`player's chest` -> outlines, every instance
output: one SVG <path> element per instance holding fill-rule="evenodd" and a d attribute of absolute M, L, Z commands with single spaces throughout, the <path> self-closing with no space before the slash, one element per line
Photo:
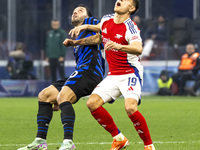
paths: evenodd
<path fill-rule="evenodd" d="M 117 25 L 115 24 L 109 23 L 105 23 L 102 27 L 102 39 L 104 44 L 111 40 L 112 41 L 113 41 L 120 44 L 127 44 L 126 37 L 125 39 L 126 32 L 126 28 L 124 24 Z"/>

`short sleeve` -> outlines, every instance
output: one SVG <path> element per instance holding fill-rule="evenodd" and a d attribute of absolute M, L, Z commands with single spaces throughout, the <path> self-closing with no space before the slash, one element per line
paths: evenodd
<path fill-rule="evenodd" d="M 136 24 L 130 20 L 127 24 L 126 22 L 126 25 L 127 29 L 125 37 L 128 43 L 130 44 L 134 42 L 141 42 L 142 44 L 142 40 L 140 35 L 140 31 Z"/>
<path fill-rule="evenodd" d="M 112 18 L 114 18 L 114 14 L 106 14 L 108 15 L 104 15 L 101 20 L 100 23 L 100 29 L 102 29 L 102 26 L 104 22 Z"/>
<path fill-rule="evenodd" d="M 85 18 L 84 23 L 83 24 L 96 25 L 100 22 L 97 18 L 91 17 L 89 18 Z"/>

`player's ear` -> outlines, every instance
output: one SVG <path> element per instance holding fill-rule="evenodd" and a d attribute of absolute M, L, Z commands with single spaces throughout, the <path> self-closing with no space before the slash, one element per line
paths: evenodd
<path fill-rule="evenodd" d="M 136 10 L 135 6 L 131 6 L 129 9 L 130 14 Z"/>

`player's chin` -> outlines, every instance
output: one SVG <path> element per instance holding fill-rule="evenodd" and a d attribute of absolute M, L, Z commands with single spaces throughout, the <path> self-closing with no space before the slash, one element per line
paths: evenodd
<path fill-rule="evenodd" d="M 118 6 L 115 10 L 114 8 L 115 13 L 121 14 L 121 10 Z"/>
<path fill-rule="evenodd" d="M 118 12 L 118 9 L 116 5 L 114 8 L 115 13 L 117 10 Z"/>

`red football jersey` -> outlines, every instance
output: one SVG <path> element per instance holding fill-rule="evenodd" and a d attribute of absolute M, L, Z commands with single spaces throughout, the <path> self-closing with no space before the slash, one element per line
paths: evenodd
<path fill-rule="evenodd" d="M 104 46 L 110 40 L 119 44 L 124 45 L 129 45 L 133 42 L 137 41 L 142 42 L 142 40 L 140 36 L 140 31 L 136 24 L 129 18 L 125 21 L 122 23 L 118 24 L 114 23 L 114 14 L 112 15 L 107 15 L 103 17 L 100 23 L 101 25 L 101 33 Z M 109 66 L 109 70 L 108 75 L 120 75 L 132 73 L 138 73 L 139 71 L 140 77 L 141 77 L 143 73 L 143 67 L 141 64 L 137 55 L 130 54 L 123 52 L 119 50 L 111 49 L 113 50 L 106 51 L 106 58 Z"/>

